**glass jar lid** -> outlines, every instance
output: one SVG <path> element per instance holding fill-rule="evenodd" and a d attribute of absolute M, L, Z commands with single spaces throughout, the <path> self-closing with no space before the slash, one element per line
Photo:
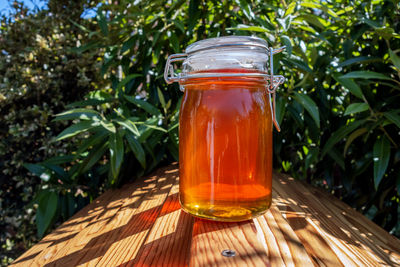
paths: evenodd
<path fill-rule="evenodd" d="M 261 48 L 266 50 L 268 49 L 268 45 L 266 41 L 260 38 L 251 36 L 227 36 L 223 37 L 220 37 L 207 39 L 195 42 L 187 47 L 185 51 L 188 55 L 196 52 L 203 51 L 208 51 L 211 49 L 231 48 L 240 47 L 247 47 L 247 49 Z"/>
<path fill-rule="evenodd" d="M 232 69 L 250 70 L 264 73 L 268 72 L 267 66 L 268 56 L 268 46 L 266 41 L 260 38 L 247 36 L 226 36 L 198 41 L 187 47 L 186 51 L 186 58 L 183 63 L 181 75 L 189 75 L 201 72 L 211 72 L 215 70 L 219 72 L 229 73 Z"/>

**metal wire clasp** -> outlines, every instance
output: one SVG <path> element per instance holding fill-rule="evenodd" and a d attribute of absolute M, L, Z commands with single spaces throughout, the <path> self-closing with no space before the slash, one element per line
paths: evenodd
<path fill-rule="evenodd" d="M 272 116 L 273 122 L 278 132 L 282 131 L 281 130 L 278 122 L 276 118 L 276 89 L 277 89 L 279 85 L 283 84 L 285 81 L 285 77 L 284 77 L 280 75 L 274 75 L 273 70 L 274 69 L 273 64 L 273 55 L 274 55 L 283 51 L 286 47 L 287 46 L 283 46 L 281 47 L 276 49 L 270 48 L 268 48 L 270 63 L 270 73 L 269 82 L 266 89 L 269 96 L 270 101 L 270 105 Z M 271 98 L 272 96 L 272 100 L 271 102 Z"/>
<path fill-rule="evenodd" d="M 180 78 L 180 76 L 179 74 L 175 74 L 173 65 L 172 64 L 173 62 L 182 61 L 186 59 L 187 55 L 188 54 L 182 53 L 178 54 L 174 54 L 169 56 L 167 60 L 166 65 L 164 72 L 164 78 L 167 83 L 170 84 L 174 82 L 178 82 Z"/>

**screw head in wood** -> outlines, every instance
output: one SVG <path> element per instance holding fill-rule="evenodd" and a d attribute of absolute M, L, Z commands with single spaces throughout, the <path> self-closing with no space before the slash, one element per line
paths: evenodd
<path fill-rule="evenodd" d="M 232 257 L 236 256 L 236 252 L 234 250 L 226 249 L 224 250 L 223 250 L 221 254 L 226 257 Z"/>

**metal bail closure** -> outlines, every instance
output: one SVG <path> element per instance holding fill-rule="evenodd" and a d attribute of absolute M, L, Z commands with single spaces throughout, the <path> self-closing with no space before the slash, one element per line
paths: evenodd
<path fill-rule="evenodd" d="M 186 60 L 187 54 L 183 53 L 180 54 L 174 54 L 169 56 L 167 60 L 166 65 L 164 72 L 164 78 L 167 83 L 170 84 L 174 82 L 178 82 L 180 78 L 180 76 L 179 74 L 175 74 L 173 65 L 171 64 L 174 62 Z"/>
<path fill-rule="evenodd" d="M 270 66 L 269 65 L 270 71 L 269 83 L 267 86 L 267 92 L 269 96 L 270 102 L 270 106 L 272 115 L 272 119 L 274 124 L 277 131 L 280 132 L 281 130 L 276 118 L 276 89 L 277 89 L 279 85 L 283 84 L 285 81 L 285 77 L 284 77 L 280 75 L 274 75 L 273 70 L 273 55 L 281 52 L 287 47 L 285 46 L 276 49 L 270 48 L 268 48 L 269 52 Z M 272 102 L 271 99 L 271 94 L 272 96 Z"/>

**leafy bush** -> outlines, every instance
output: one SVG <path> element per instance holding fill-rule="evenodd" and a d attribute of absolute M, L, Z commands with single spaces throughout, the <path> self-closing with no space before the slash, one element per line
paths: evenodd
<path fill-rule="evenodd" d="M 68 151 L 69 142 L 52 142 L 57 133 L 67 126 L 67 123 L 51 122 L 52 116 L 65 109 L 65 104 L 82 98 L 85 93 L 102 84 L 97 69 L 97 56 L 91 52 L 83 53 L 79 55 L 70 50 L 75 47 L 81 42 L 86 44 L 88 36 L 70 22 L 71 19 L 83 23 L 88 23 L 80 18 L 80 12 L 77 8 L 68 11 L 68 17 L 61 13 L 52 9 L 42 10 L 32 13 L 21 4 L 14 2 L 14 12 L 10 15 L 1 17 L 0 40 L 0 165 L 1 169 L 0 180 L 0 227 L 1 249 L 2 259 L 4 255 L 14 256 L 27 248 L 32 242 L 36 242 L 35 228 L 31 226 L 35 217 L 32 208 L 25 209 L 25 205 L 31 201 L 40 180 L 28 174 L 23 166 L 23 162 L 39 162 L 45 159 Z M 79 5 L 83 7 L 89 5 L 81 0 Z M 78 2 L 74 0 L 74 6 L 78 6 Z"/>
<path fill-rule="evenodd" d="M 81 27 L 92 39 L 78 48 L 78 53 L 100 49 L 104 51 L 101 72 L 109 81 L 108 85 L 86 95 L 84 100 L 70 104 L 68 110 L 56 116 L 55 121 L 72 120 L 73 124 L 58 135 L 58 139 L 81 136 L 70 154 L 61 158 L 50 159 L 40 164 L 26 166 L 48 181 L 43 183 L 36 199 L 40 209 L 52 211 L 48 213 L 37 213 L 37 223 L 41 234 L 61 217 L 64 204 L 46 209 L 44 198 L 53 198 L 56 203 L 67 203 L 63 199 L 78 188 L 83 196 L 93 198 L 99 191 L 150 171 L 158 165 L 178 158 L 177 122 L 180 94 L 178 85 L 166 86 L 162 76 L 167 55 L 182 52 L 187 45 L 200 39 L 235 34 L 255 34 L 266 39 L 272 47 L 287 45 L 286 52 L 275 57 L 275 73 L 283 74 L 288 80 L 278 93 L 278 116 L 282 126 L 282 132 L 274 135 L 274 166 L 298 178 L 323 187 L 361 211 L 389 231 L 400 229 L 398 221 L 399 199 L 400 164 L 399 135 L 400 121 L 399 94 L 399 5 L 390 1 L 329 1 L 253 1 L 247 0 L 231 2 L 207 1 L 142 1 L 134 4 L 126 0 L 116 3 L 102 3 L 95 19 L 98 27 L 95 31 Z M 71 205 L 78 199 L 70 197 Z"/>
<path fill-rule="evenodd" d="M 283 169 L 296 177 L 321 185 L 354 207 L 366 214 L 377 223 L 392 233 L 400 234 L 400 227 L 398 218 L 400 187 L 400 141 L 399 132 L 400 124 L 399 93 L 400 75 L 400 38 L 399 6 L 393 1 L 356 1 L 350 6 L 345 0 L 322 4 L 312 0 L 300 3 L 292 2 L 277 20 L 281 27 L 277 35 L 282 43 L 287 44 L 289 52 L 281 57 L 277 67 L 281 65 L 288 80 L 284 89 L 280 93 L 279 113 L 283 121 L 283 132 L 275 136 L 275 147 L 276 163 L 280 163 Z"/>

